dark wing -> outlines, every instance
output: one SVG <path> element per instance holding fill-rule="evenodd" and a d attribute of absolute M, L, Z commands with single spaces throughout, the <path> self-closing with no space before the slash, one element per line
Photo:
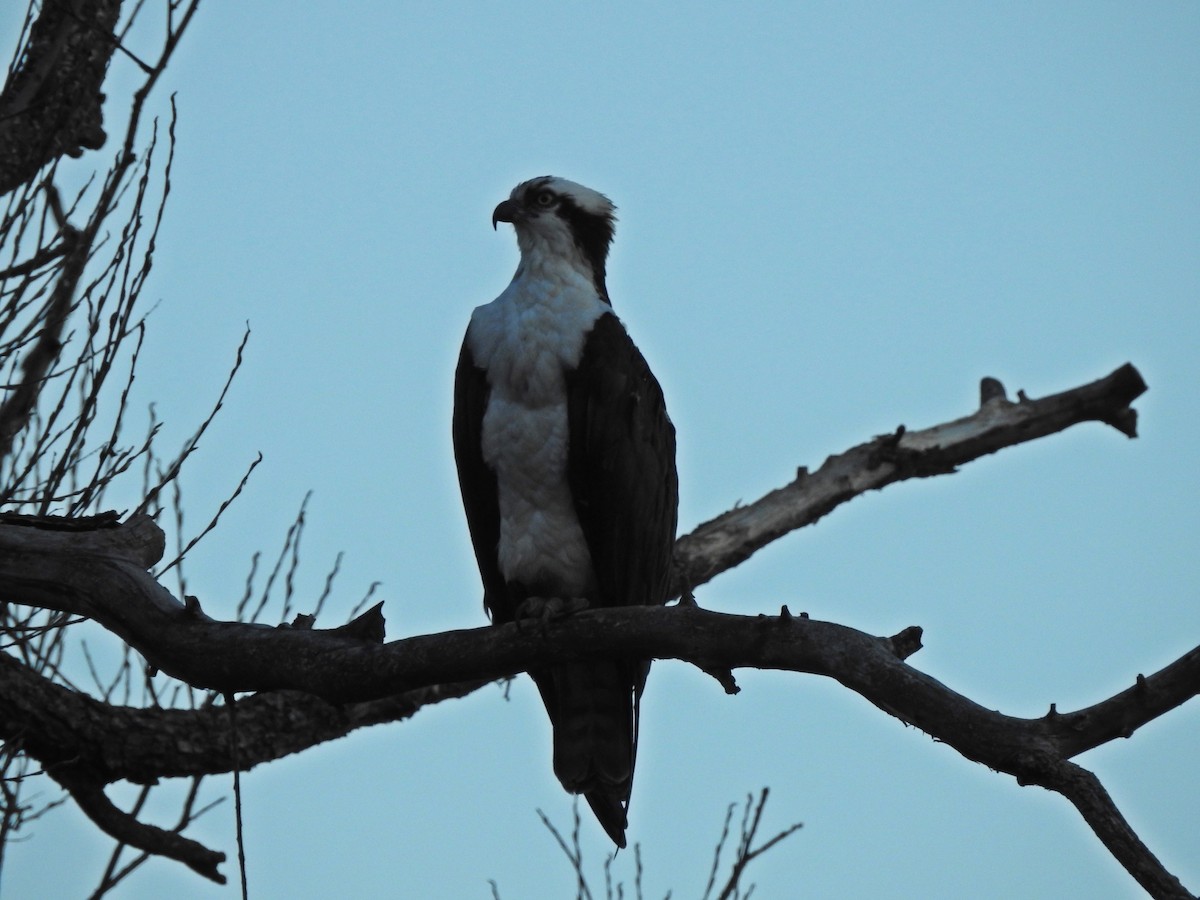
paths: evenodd
<path fill-rule="evenodd" d="M 497 622 L 511 621 L 513 611 L 509 607 L 505 582 L 499 568 L 498 553 L 500 522 L 497 481 L 495 473 L 482 457 L 482 425 L 490 391 L 485 371 L 476 366 L 465 339 L 456 370 L 452 427 L 452 437 L 461 493 L 471 536 L 484 588 L 484 606 Z"/>
<path fill-rule="evenodd" d="M 666 602 L 677 521 L 678 483 L 675 461 L 675 430 L 667 414 L 662 389 L 616 315 L 607 312 L 597 320 L 588 338 L 577 370 L 567 372 L 569 432 L 568 475 L 577 514 L 592 557 L 600 593 L 597 606 L 656 605 Z"/>
<path fill-rule="evenodd" d="M 677 520 L 678 484 L 675 462 L 675 432 L 666 410 L 661 388 L 617 317 L 607 312 L 595 322 L 576 371 L 567 372 L 569 445 L 568 476 L 578 518 L 591 554 L 599 597 L 591 598 L 598 606 L 655 605 L 666 602 Z M 582 759 L 598 779 L 584 794 L 599 821 L 618 846 L 625 847 L 626 810 L 631 792 L 636 757 L 640 700 L 649 670 L 649 660 L 610 660 L 576 665 L 565 670 L 582 684 L 573 691 L 542 689 L 548 708 L 567 707 L 574 697 L 584 698 L 589 706 L 574 716 L 550 714 L 555 723 L 555 768 L 564 783 L 569 786 L 571 761 Z M 577 753 L 570 729 L 574 722 L 586 737 Z"/>

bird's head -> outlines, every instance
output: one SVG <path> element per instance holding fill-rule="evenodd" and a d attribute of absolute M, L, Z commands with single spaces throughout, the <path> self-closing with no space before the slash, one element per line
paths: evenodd
<path fill-rule="evenodd" d="M 567 262 L 590 275 L 601 295 L 607 297 L 604 285 L 608 250 L 614 235 L 615 207 L 607 197 L 580 184 L 552 176 L 542 176 L 519 184 L 493 211 L 493 228 L 500 222 L 513 223 L 524 264 L 555 261 Z"/>

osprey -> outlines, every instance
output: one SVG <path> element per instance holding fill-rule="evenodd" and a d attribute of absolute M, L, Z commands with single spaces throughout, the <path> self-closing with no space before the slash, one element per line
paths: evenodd
<path fill-rule="evenodd" d="M 493 221 L 513 224 L 521 257 L 512 281 L 496 300 L 473 310 L 456 371 L 453 440 L 466 515 L 484 587 L 484 606 L 499 625 L 563 605 L 597 607 L 662 604 L 666 601 L 677 517 L 678 487 L 675 463 L 675 433 L 658 383 L 611 307 L 605 283 L 607 253 L 614 234 L 615 206 L 602 194 L 561 178 L 541 177 L 519 184 L 493 212 Z M 601 825 L 620 848 L 624 845 L 637 742 L 639 704 L 650 661 L 612 658 L 531 669 L 552 724 L 554 771 L 568 792 L 584 794 Z"/>

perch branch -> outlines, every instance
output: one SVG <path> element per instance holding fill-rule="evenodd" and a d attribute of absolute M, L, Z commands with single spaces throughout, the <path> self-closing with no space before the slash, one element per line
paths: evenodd
<path fill-rule="evenodd" d="M 44 529 L 0 525 L 0 588 L 11 601 L 91 617 L 144 655 L 151 665 L 192 685 L 222 692 L 298 688 L 339 702 L 375 698 L 433 682 L 427 680 L 408 685 L 388 675 L 386 667 L 374 673 L 375 688 L 348 676 L 336 666 L 367 650 L 353 636 L 216 621 L 203 614 L 198 603 L 182 605 L 144 570 L 162 557 L 162 533 L 149 517 L 135 516 L 121 528 L 70 534 Z M 1135 368 L 1126 365 L 1096 382 L 1042 399 L 1010 403 L 990 383 L 984 388 L 985 401 L 978 413 L 934 428 L 875 439 L 829 459 L 818 472 L 770 494 L 750 506 L 732 510 L 679 540 L 676 553 L 683 584 L 694 585 L 736 565 L 767 542 L 814 520 L 855 495 L 910 477 L 924 477 L 954 470 L 954 466 L 1007 446 L 1058 431 L 1082 421 L 1131 422 L 1130 403 L 1146 389 Z M 437 679 L 452 682 L 510 674 L 520 668 L 490 669 Z M 471 632 L 450 632 L 446 639 Z"/>

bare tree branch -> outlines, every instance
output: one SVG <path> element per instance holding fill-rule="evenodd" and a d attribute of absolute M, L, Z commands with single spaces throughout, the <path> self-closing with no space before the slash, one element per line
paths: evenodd
<path fill-rule="evenodd" d="M 0 654 L 0 739 L 12 742 L 44 765 L 70 764 L 85 768 L 93 778 L 105 784 L 122 780 L 141 784 L 157 778 L 223 774 L 232 770 L 227 711 L 208 704 L 196 709 L 121 706 L 103 702 L 49 681 L 5 654 Z M 421 688 L 374 701 L 335 705 L 310 694 L 288 691 L 265 693 L 238 700 L 239 757 L 243 770 L 340 738 L 359 728 L 407 719 L 425 706 L 467 695 L 491 682 L 480 680 Z"/>
<path fill-rule="evenodd" d="M 1194 900 L 1193 895 L 1166 869 L 1132 829 L 1099 780 L 1092 772 L 1065 760 L 1030 760 L 1030 769 L 1043 768 L 1040 780 L 1021 780 L 1021 784 L 1036 784 L 1061 794 L 1073 804 L 1104 845 L 1146 891 L 1151 897 L 1163 899 Z"/>
<path fill-rule="evenodd" d="M 64 223 L 61 241 L 67 247 L 56 285 L 47 305 L 43 324 L 36 343 L 23 359 L 21 382 L 8 394 L 0 408 L 0 460 L 9 455 L 14 438 L 27 424 L 39 396 L 47 373 L 58 358 L 62 348 L 62 332 L 71 309 L 76 286 L 89 256 L 90 244 L 80 240 L 78 232 Z M 52 188 L 51 197 L 57 197 Z"/>
<path fill-rule="evenodd" d="M 837 507 L 859 495 L 906 479 L 947 474 L 964 464 L 1004 448 L 1056 433 L 1089 420 L 1108 424 L 1129 437 L 1136 437 L 1136 413 L 1129 405 L 1147 389 L 1140 373 L 1127 363 L 1105 377 L 1083 386 L 1032 401 L 1021 392 L 1016 403 L 1006 399 L 1002 384 L 989 377 L 981 382 L 981 406 L 975 414 L 913 433 L 901 426 L 895 433 L 876 438 L 827 459 L 815 473 L 801 467 L 793 483 L 769 493 L 752 504 L 727 511 L 679 540 L 676 549 L 676 574 L 673 592 L 676 597 L 748 559 L 753 553 L 787 533 L 815 522 Z"/>
<path fill-rule="evenodd" d="M 801 823 L 795 823 L 773 836 L 757 847 L 752 846 L 760 826 L 769 792 L 769 788 L 763 788 L 756 803 L 752 795 L 746 798 L 741 829 L 729 878 L 716 900 L 735 900 L 739 897 L 749 897 L 755 888 L 752 884 L 743 896 L 740 882 L 750 862 L 772 848 L 803 827 Z M 717 870 L 720 852 L 729 834 L 729 826 L 733 808 L 731 805 L 726 816 L 723 832 L 714 857 L 714 865 L 703 899 L 708 899 Z"/>
<path fill-rule="evenodd" d="M 118 868 L 123 851 L 127 849 L 128 845 L 118 842 L 114 848 L 107 866 L 100 879 L 98 887 L 90 896 L 90 900 L 95 900 L 113 888 L 153 856 L 144 850 L 134 858 Z M 179 834 L 185 827 L 222 802 L 220 798 L 196 809 L 202 777 L 193 778 L 176 825 L 171 831 Z M 132 811 L 135 816 L 140 810 L 140 806 L 149 796 L 153 788 L 147 785 L 139 793 L 138 803 Z"/>
<path fill-rule="evenodd" d="M 64 346 L 63 333 L 69 314 L 101 284 L 105 285 L 89 316 L 89 349 L 102 328 L 108 327 L 108 341 L 101 341 L 103 351 L 119 347 L 129 333 L 129 316 L 149 269 L 162 210 L 154 220 L 140 271 L 130 272 L 127 266 L 132 257 L 121 250 L 132 247 L 141 229 L 140 208 L 148 185 L 148 164 L 137 187 L 133 215 L 122 230 L 119 248 L 103 272 L 77 295 L 87 265 L 103 241 L 98 237 L 130 183 L 130 173 L 136 171 L 135 145 L 146 100 L 167 65 L 195 11 L 199 0 L 190 0 L 176 26 L 169 29 L 157 60 L 133 98 L 123 144 L 102 183 L 86 222 L 76 229 L 68 220 L 72 210 L 64 212 L 56 190 L 48 184 L 44 193 L 57 230 L 54 236 L 66 246 L 54 269 L 54 286 L 41 311 L 33 317 L 33 346 L 24 354 L 18 378 L 0 406 L 0 462 L 4 462 L 36 412 L 40 395 Z M 74 474 L 83 436 L 91 424 L 99 391 L 114 357 L 102 351 L 100 363 L 93 371 L 88 353 L 69 368 L 68 388 L 80 370 L 94 379 L 79 415 L 69 427 L 68 449 L 57 455 L 56 469 L 47 482 L 55 486 L 68 474 Z M 47 427 L 27 454 L 30 465 L 46 463 L 47 451 L 63 434 Z M 87 44 L 100 38 L 100 29 L 91 27 L 78 31 L 66 30 L 54 40 Z M 91 10 L 94 5 L 61 0 L 51 5 L 66 19 L 79 20 L 80 10 Z M 19 221 L 21 233 L 29 224 L 31 201 L 27 196 L 20 205 L 22 214 L 5 220 L 3 232 Z M 121 308 L 115 318 L 101 317 L 98 312 L 112 295 L 116 297 Z M 42 512 L 61 499 L 53 489 L 38 491 Z M 49 417 L 57 418 L 69 393 L 65 389 Z M 24 475 L 4 486 L 10 501 Z M 42 255 L 47 242 L 42 234 L 34 259 Z M 20 305 L 10 299 L 11 315 L 14 319 Z M 106 64 L 112 45 L 110 24 L 108 32 Z M 53 66 L 61 46 L 46 57 Z M 169 169 L 164 183 L 163 204 L 169 187 Z M 5 348 L 9 355 L 26 342 Z M 46 212 L 42 212 L 42 231 L 46 229 Z M 82 492 L 91 497 L 91 485 Z"/>
<path fill-rule="evenodd" d="M 1064 716 L 1052 703 L 1047 718 L 1070 717 L 1066 724 L 1070 733 L 1068 755 L 1073 756 L 1117 738 L 1128 738 L 1140 727 L 1180 704 L 1194 693 L 1200 680 L 1200 647 L 1196 647 L 1152 676 L 1138 675 L 1134 685 L 1118 694 L 1092 706 Z"/>
<path fill-rule="evenodd" d="M 378 607 L 343 629 L 280 628 L 216 621 L 204 615 L 194 597 L 181 605 L 145 571 L 162 557 L 162 533 L 149 518 L 137 517 L 119 527 L 63 531 L 53 519 L 0 523 L 0 589 L 13 601 L 93 618 L 141 652 L 153 666 L 196 686 L 223 692 L 293 689 L 351 706 L 348 714 L 293 695 L 252 698 L 243 704 L 246 736 L 238 745 L 248 766 L 366 724 L 361 715 L 384 698 L 424 689 L 459 696 L 492 679 L 542 665 L 595 656 L 682 659 L 713 673 L 746 666 L 831 676 L 890 714 L 929 733 L 971 760 L 1066 795 L 1140 884 L 1165 897 L 1182 888 L 1135 836 L 1092 775 L 1067 762 L 1073 755 L 1131 731 L 1200 692 L 1200 648 L 1116 696 L 1083 710 L 1024 720 L 988 710 L 904 663 L 920 646 L 920 630 L 914 627 L 885 639 L 784 611 L 777 617 L 730 616 L 689 606 L 588 611 L 542 628 L 491 627 L 414 637 L 384 645 Z M 878 438 L 827 461 L 819 472 L 742 509 L 728 513 L 679 541 L 684 570 L 711 577 L 774 537 L 810 521 L 854 495 L 909 477 L 936 475 L 986 453 L 1089 420 L 1104 421 L 1132 435 L 1133 414 L 1128 405 L 1145 387 L 1135 370 L 1128 365 L 1101 380 L 1044 400 L 1009 403 L 985 382 L 983 408 L 973 416 L 920 432 Z M 0 710 L 1 737 L 26 737 L 26 753 L 77 771 L 86 763 L 93 785 L 115 779 L 202 773 L 177 757 L 170 763 L 130 755 L 127 723 L 121 750 L 108 758 L 110 721 L 91 734 L 63 737 L 61 722 L 103 721 L 106 715 L 152 716 L 140 725 L 161 740 L 171 719 L 191 731 L 213 711 L 93 709 L 88 716 L 55 716 L 59 732 L 30 719 L 57 703 L 16 709 L 10 700 Z M 331 722 L 288 743 L 272 722 L 273 747 L 259 741 L 276 703 Z M 210 744 L 200 755 L 206 773 L 230 766 L 229 753 Z M 62 748 L 76 754 L 68 764 Z"/>
<path fill-rule="evenodd" d="M 80 808 L 101 830 L 125 844 L 151 854 L 178 860 L 205 877 L 222 885 L 226 878 L 216 868 L 225 858 L 225 854 L 211 850 L 196 842 L 177 833 L 143 823 L 133 816 L 117 808 L 94 781 L 81 776 L 73 767 L 49 770 L 49 774 L 67 790 Z"/>

